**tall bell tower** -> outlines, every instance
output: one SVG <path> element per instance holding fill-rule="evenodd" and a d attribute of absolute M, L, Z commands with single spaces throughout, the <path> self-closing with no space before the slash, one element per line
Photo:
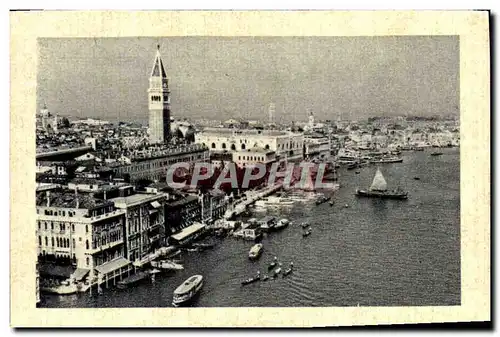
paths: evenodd
<path fill-rule="evenodd" d="M 158 45 L 153 67 L 149 80 L 148 98 L 149 114 L 149 142 L 152 144 L 164 143 L 168 141 L 170 137 L 170 93 L 168 85 L 168 79 L 163 64 L 160 53 L 160 45 Z"/>

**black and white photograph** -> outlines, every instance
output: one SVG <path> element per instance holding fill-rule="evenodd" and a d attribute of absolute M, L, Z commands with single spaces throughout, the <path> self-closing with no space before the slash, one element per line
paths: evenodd
<path fill-rule="evenodd" d="M 148 36 L 36 37 L 36 111 L 32 111 L 36 145 L 34 165 L 36 216 L 29 232 L 36 244 L 36 256 L 31 257 L 37 287 L 34 308 L 55 309 L 174 308 L 340 308 L 439 307 L 460 308 L 463 304 L 464 182 L 461 65 L 463 42 L 458 34 L 307 36 L 211 36 Z"/>

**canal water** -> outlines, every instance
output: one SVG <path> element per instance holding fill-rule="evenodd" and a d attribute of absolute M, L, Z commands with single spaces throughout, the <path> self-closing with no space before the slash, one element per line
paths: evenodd
<path fill-rule="evenodd" d="M 459 149 L 440 149 L 445 153 L 441 156 L 430 156 L 430 151 L 405 153 L 403 163 L 385 164 L 380 166 L 390 188 L 398 186 L 410 192 L 408 201 L 367 199 L 354 197 L 356 187 L 368 188 L 377 169 L 374 165 L 351 171 L 341 168 L 339 172 L 340 189 L 336 194 L 334 207 L 327 203 L 317 206 L 313 203 L 304 203 L 285 208 L 255 210 L 253 216 L 277 215 L 295 222 L 283 231 L 270 234 L 263 239 L 264 252 L 258 261 L 253 262 L 248 260 L 248 252 L 253 243 L 230 238 L 218 239 L 215 249 L 199 252 L 183 253 L 182 259 L 185 269 L 179 272 L 157 275 L 155 284 L 148 280 L 130 289 L 105 289 L 101 296 L 85 294 L 66 296 L 42 295 L 43 307 L 170 307 L 174 289 L 192 274 L 204 275 L 205 285 L 194 306 L 203 307 L 319 306 L 415 306 L 460 305 L 460 174 Z M 287 276 L 241 287 L 241 281 L 254 275 L 259 271 L 263 274 L 267 273 L 267 266 L 275 255 L 286 269 L 290 263 L 294 263 L 294 272 Z M 307 221 L 312 225 L 312 235 L 302 237 L 303 230 L 298 224 Z"/>

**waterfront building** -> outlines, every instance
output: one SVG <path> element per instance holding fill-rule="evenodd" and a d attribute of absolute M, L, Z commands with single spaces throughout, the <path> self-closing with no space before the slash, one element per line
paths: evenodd
<path fill-rule="evenodd" d="M 219 190 L 211 190 L 202 195 L 199 199 L 200 203 L 201 203 L 202 221 L 208 221 L 217 219 L 222 218 L 228 207 L 228 198 L 225 193 Z"/>
<path fill-rule="evenodd" d="M 188 145 L 180 145 L 176 147 L 168 146 L 155 146 L 132 150 L 128 153 L 123 155 L 118 159 L 122 164 L 113 166 L 112 169 L 118 177 L 123 177 L 132 182 L 136 182 L 145 179 L 155 181 L 165 180 L 168 168 L 175 163 L 183 162 L 191 164 L 197 162 L 208 162 L 210 158 L 208 149 L 204 146 L 200 144 L 190 144 Z"/>
<path fill-rule="evenodd" d="M 125 243 L 126 250 L 125 255 L 127 259 L 133 262 L 141 259 L 162 246 L 165 242 L 165 221 L 164 204 L 168 194 L 162 193 L 148 194 L 138 193 L 134 193 L 132 186 L 119 186 L 120 196 L 108 199 L 113 202 L 116 208 L 124 211 L 126 216 L 125 223 Z"/>
<path fill-rule="evenodd" d="M 149 80 L 148 98 L 149 114 L 149 139 L 151 144 L 166 143 L 170 137 L 170 93 L 168 80 L 160 53 L 160 47 L 158 44 L 158 48 Z"/>
<path fill-rule="evenodd" d="M 36 205 L 37 215 L 37 228 L 36 232 L 38 245 L 37 250 L 40 263 L 40 273 L 44 281 L 43 287 L 55 289 L 63 282 L 71 281 L 71 286 L 87 278 L 90 283 L 100 280 L 107 280 L 116 276 L 116 271 L 120 275 L 124 272 L 129 263 L 124 257 L 125 250 L 124 235 L 125 211 L 117 209 L 111 201 L 107 200 L 96 199 L 92 193 L 83 193 L 66 189 L 53 189 L 37 193 Z"/>
<path fill-rule="evenodd" d="M 191 225 L 195 222 L 201 220 L 201 205 L 198 196 L 186 194 L 188 195 L 173 193 L 165 204 L 165 213 L 166 217 L 165 221 L 167 225 L 167 237 L 171 234 L 179 232 L 182 229 Z"/>
<path fill-rule="evenodd" d="M 250 167 L 258 163 L 270 164 L 276 161 L 276 155 L 275 151 L 258 147 L 254 147 L 246 150 L 237 150 L 232 153 L 232 161 L 239 167 Z"/>
<path fill-rule="evenodd" d="M 287 160 L 290 161 L 297 161 L 303 159 L 304 136 L 300 133 L 295 133 L 286 131 L 272 130 L 240 129 L 222 128 L 207 128 L 195 135 L 195 142 L 202 145 L 207 146 L 211 153 L 218 153 L 242 151 L 256 147 L 274 151 L 276 156 L 276 160 L 281 161 Z"/>
<path fill-rule="evenodd" d="M 331 149 L 330 139 L 320 134 L 311 134 L 305 136 L 304 141 L 304 154 L 306 158 L 313 158 L 326 159 L 330 157 Z"/>

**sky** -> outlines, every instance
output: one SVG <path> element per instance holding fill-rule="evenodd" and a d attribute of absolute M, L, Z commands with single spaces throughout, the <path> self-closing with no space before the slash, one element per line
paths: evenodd
<path fill-rule="evenodd" d="M 148 80 L 151 72 L 158 43 L 170 84 L 172 116 L 178 119 L 220 119 L 239 118 L 267 120 L 270 103 L 275 105 L 274 119 L 278 122 L 305 120 L 311 110 L 318 120 L 339 118 L 357 120 L 375 116 L 399 116 L 403 115 L 434 116 L 459 114 L 459 40 L 457 36 L 389 36 L 385 37 L 184 37 L 120 38 L 46 38 L 38 40 L 37 108 L 41 108 L 45 102 L 51 112 L 71 117 L 97 117 L 112 121 L 147 121 L 148 112 L 147 99 Z"/>

